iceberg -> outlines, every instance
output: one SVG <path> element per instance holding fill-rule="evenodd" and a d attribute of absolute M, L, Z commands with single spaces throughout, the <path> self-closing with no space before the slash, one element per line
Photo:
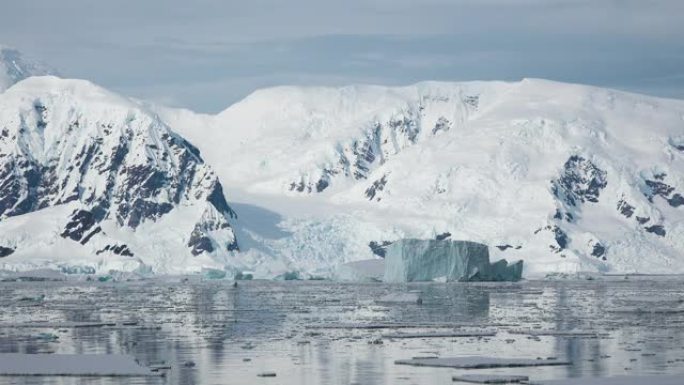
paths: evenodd
<path fill-rule="evenodd" d="M 370 260 L 363 260 L 346 263 L 339 266 L 334 275 L 336 280 L 348 282 L 378 282 L 382 281 L 383 276 L 385 269 L 385 261 L 382 259 L 372 259 Z"/>
<path fill-rule="evenodd" d="M 438 278 L 443 278 L 447 281 L 519 281 L 522 276 L 523 261 L 519 261 L 510 265 L 504 259 L 491 264 L 489 260 L 489 251 L 487 245 L 469 241 L 401 239 L 388 246 L 385 259 L 384 281 L 391 283 L 426 281 L 432 281 Z"/>

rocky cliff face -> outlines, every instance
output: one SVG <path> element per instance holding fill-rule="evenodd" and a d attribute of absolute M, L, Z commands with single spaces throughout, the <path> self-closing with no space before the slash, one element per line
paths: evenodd
<path fill-rule="evenodd" d="M 238 248 L 230 223 L 235 214 L 225 201 L 221 184 L 215 174 L 203 161 L 197 149 L 162 123 L 156 116 L 131 102 L 84 81 L 62 80 L 51 76 L 26 79 L 0 96 L 0 223 L 56 206 L 66 206 L 70 209 L 55 236 L 79 245 L 88 253 L 103 258 L 110 254 L 137 259 L 142 263 L 152 256 L 135 240 L 117 235 L 122 229 L 124 233 L 144 233 L 175 211 L 183 210 L 183 218 L 177 220 L 175 231 L 185 231 L 178 235 L 177 254 L 197 256 L 203 254 L 224 257 Z M 0 246 L 13 249 L 13 258 L 19 258 L 24 243 L 7 233 L 0 235 Z"/>

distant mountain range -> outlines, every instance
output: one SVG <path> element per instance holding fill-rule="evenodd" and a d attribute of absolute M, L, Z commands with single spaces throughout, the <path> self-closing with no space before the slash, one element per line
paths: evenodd
<path fill-rule="evenodd" d="M 339 88 L 283 87 L 260 90 L 215 116 L 135 102 L 83 81 L 39 77 L 23 80 L 0 95 L 0 251 L 0 268 L 23 269 L 47 266 L 68 270 L 136 270 L 163 273 L 197 272 L 207 268 L 252 272 L 258 277 L 270 278 L 281 275 L 330 276 L 340 263 L 381 257 L 387 244 L 405 237 L 471 240 L 488 244 L 494 257 L 525 260 L 525 276 L 581 272 L 684 273 L 684 102 L 591 87 L 531 79 L 518 82 L 422 83 L 406 87 L 352 86 Z"/>

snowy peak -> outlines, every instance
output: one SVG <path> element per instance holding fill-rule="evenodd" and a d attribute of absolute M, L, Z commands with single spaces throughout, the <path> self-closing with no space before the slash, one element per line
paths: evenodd
<path fill-rule="evenodd" d="M 315 231 L 329 228 L 326 242 L 343 246 L 340 258 L 346 262 L 375 255 L 373 245 L 384 245 L 405 237 L 431 239 L 442 234 L 495 246 L 502 258 L 524 259 L 529 274 L 586 270 L 608 272 L 652 272 L 684 271 L 684 199 L 684 102 L 586 86 L 526 78 L 519 82 L 420 83 L 405 87 L 354 86 L 337 88 L 305 87 L 279 87 L 258 91 L 219 114 L 203 130 L 186 116 L 179 130 L 192 138 L 225 182 L 241 187 L 240 195 L 279 202 L 269 208 L 288 213 L 285 222 L 296 240 L 323 237 Z M 305 254 L 293 239 L 282 252 L 309 261 L 327 260 L 320 248 Z M 299 214 L 290 206 L 304 207 Z"/>
<path fill-rule="evenodd" d="M 4 91 L 15 83 L 32 76 L 41 76 L 45 75 L 56 74 L 54 70 L 41 63 L 27 59 L 20 51 L 12 48 L 0 46 L 0 92 Z"/>
<path fill-rule="evenodd" d="M 58 231 L 60 237 L 84 245 L 84 254 L 115 254 L 127 257 L 139 256 L 145 247 L 137 243 L 147 241 L 126 236 L 126 229 L 142 235 L 147 231 L 155 231 L 158 222 L 179 210 L 183 211 L 183 218 L 176 218 L 176 231 L 185 231 L 176 250 L 180 256 L 206 254 L 224 258 L 238 246 L 229 221 L 235 215 L 224 199 L 222 187 L 215 174 L 203 161 L 197 149 L 169 128 L 154 114 L 119 96 L 85 81 L 60 79 L 53 77 L 32 77 L 17 84 L 0 97 L 0 219 L 4 222 L 51 207 L 67 205 L 71 210 Z M 4 234 L 0 244 L 17 242 Z M 152 256 L 141 255 L 140 263 Z"/>

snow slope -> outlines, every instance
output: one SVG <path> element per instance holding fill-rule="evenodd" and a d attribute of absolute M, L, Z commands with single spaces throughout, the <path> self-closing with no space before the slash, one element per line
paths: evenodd
<path fill-rule="evenodd" d="M 126 99 L 83 80 L 66 80 L 53 77 L 31 77 L 16 84 L 0 95 L 0 269 L 27 269 L 49 267 L 72 271 L 140 270 L 167 273 L 200 271 L 204 268 L 229 268 L 238 246 L 230 221 L 236 216 L 226 202 L 220 181 L 203 161 L 198 150 L 168 127 L 153 113 Z"/>
<path fill-rule="evenodd" d="M 422 83 L 406 87 L 353 86 L 340 88 L 277 87 L 258 91 L 214 117 L 181 110 L 158 110 L 165 121 L 197 146 L 229 188 L 230 197 L 250 208 L 255 215 L 240 216 L 245 222 L 258 221 L 263 213 L 269 222 L 240 228 L 243 252 L 271 256 L 304 271 L 325 274 L 341 263 L 371 258 L 382 253 L 382 244 L 404 237 L 431 238 L 439 236 L 485 243 L 492 247 L 493 258 L 524 259 L 527 277 L 557 272 L 684 273 L 684 103 L 605 89 L 531 79 L 518 82 Z"/>
<path fill-rule="evenodd" d="M 4 91 L 12 85 L 28 77 L 32 76 L 55 75 L 56 71 L 39 62 L 27 59 L 20 51 L 12 48 L 0 46 L 0 93 Z"/>

